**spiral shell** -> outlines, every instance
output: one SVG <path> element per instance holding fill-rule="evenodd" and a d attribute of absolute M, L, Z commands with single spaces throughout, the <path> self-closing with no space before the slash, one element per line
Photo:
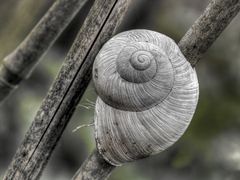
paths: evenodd
<path fill-rule="evenodd" d="M 95 124 L 95 137 L 98 150 L 107 161 L 113 165 L 118 166 L 124 163 L 147 157 L 150 155 L 163 151 L 177 141 L 185 131 L 189 124 L 195 111 L 198 99 L 199 90 L 197 76 L 195 71 L 182 54 L 173 40 L 162 34 L 147 30 L 131 30 L 117 35 L 108 41 L 102 48 L 96 58 L 93 68 L 93 79 L 96 90 L 99 96 L 96 102 L 94 122 Z"/>

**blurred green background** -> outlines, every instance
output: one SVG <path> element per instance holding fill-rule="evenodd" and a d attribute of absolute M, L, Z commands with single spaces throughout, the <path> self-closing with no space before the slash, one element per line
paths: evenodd
<path fill-rule="evenodd" d="M 160 154 L 137 162 L 127 164 L 115 170 L 110 178 L 110 180 L 199 180 L 240 180 L 240 60 L 240 19 L 238 15 L 220 37 L 208 51 L 196 67 L 200 86 L 200 98 L 196 113 L 185 135 L 172 147 Z M 42 59 L 30 78 L 23 83 L 0 108 L 0 180 L 17 148 L 21 142 L 37 111 L 50 86 L 58 72 L 66 54 L 93 1 L 89 0 L 71 24 L 64 32 L 55 44 Z M 207 0 L 134 0 L 126 18 L 119 31 L 141 28 L 154 30 L 168 35 L 178 42 L 191 25 L 199 16 L 208 4 Z M 42 180 L 63 180 L 70 179 L 85 159 L 95 147 L 95 143 L 92 128 L 83 128 L 75 133 L 71 131 L 80 125 L 92 123 L 94 107 L 92 105 L 96 98 L 94 89 L 91 83 L 74 114 L 43 174 Z M 25 37 L 55 0 L 0 0 L 0 60 L 14 49 Z"/>

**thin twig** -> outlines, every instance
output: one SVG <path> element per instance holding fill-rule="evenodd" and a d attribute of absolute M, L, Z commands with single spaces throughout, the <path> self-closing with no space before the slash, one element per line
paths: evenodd
<path fill-rule="evenodd" d="M 72 131 L 73 133 L 81 129 L 86 127 L 90 127 L 94 126 L 94 123 L 89 123 L 91 124 L 85 124 L 78 126 Z"/>
<path fill-rule="evenodd" d="M 87 0 L 57 0 L 39 22 L 25 39 L 12 53 L 5 57 L 0 66 L 0 102 L 4 100 L 12 90 L 16 88 L 22 80 L 28 78 L 34 67 L 38 62 L 41 56 L 50 48 L 57 38 L 66 27 L 71 21 L 76 14 L 83 6 Z"/>
<path fill-rule="evenodd" d="M 180 41 L 179 46 L 185 56 L 190 62 L 194 66 L 195 66 L 200 57 L 204 54 L 211 45 L 217 38 L 226 27 L 237 14 L 240 9 L 240 4 L 239 0 L 212 0 L 204 12 L 200 17 L 193 25 Z M 95 149 L 92 154 L 85 160 L 85 162 L 77 172 L 73 178 L 73 180 L 89 180 L 93 179 L 100 180 L 107 178 L 111 173 L 114 167 L 104 160 Z M 94 172 L 98 175 L 93 176 Z M 102 163 L 97 163 L 100 161 Z M 101 175 L 104 174 L 104 176 Z"/>
<path fill-rule="evenodd" d="M 4 180 L 30 180 L 38 179 L 51 154 L 63 132 L 71 116 L 91 79 L 91 70 L 94 59 L 103 44 L 114 34 L 124 15 L 129 4 L 130 0 L 96 0 L 88 15 L 71 49 L 68 54 L 57 78 L 53 84 L 48 94 L 44 100 L 31 126 L 25 136 L 23 142 L 18 149 L 4 177 Z"/>

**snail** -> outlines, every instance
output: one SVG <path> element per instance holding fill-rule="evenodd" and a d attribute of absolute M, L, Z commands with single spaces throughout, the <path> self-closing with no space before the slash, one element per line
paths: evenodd
<path fill-rule="evenodd" d="M 97 55 L 94 62 L 93 69 L 93 81 L 98 96 L 96 101 L 94 118 L 95 136 L 98 151 L 106 161 L 115 166 L 119 166 L 124 163 L 147 157 L 151 155 L 156 154 L 166 149 L 177 141 L 183 134 L 187 128 L 194 114 L 197 105 L 199 93 L 199 87 L 196 72 L 185 58 L 174 41 L 168 37 L 160 33 L 148 30 L 139 29 L 123 32 L 115 36 L 105 43 Z"/>

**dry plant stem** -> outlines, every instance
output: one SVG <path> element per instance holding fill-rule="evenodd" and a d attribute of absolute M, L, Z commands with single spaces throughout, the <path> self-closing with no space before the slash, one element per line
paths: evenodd
<path fill-rule="evenodd" d="M 73 180 L 100 180 L 108 178 L 112 171 L 114 170 L 115 166 L 113 166 L 107 163 L 99 153 L 98 153 L 96 149 L 90 156 L 83 164 L 81 168 L 80 168 L 72 179 Z M 100 167 L 102 168 L 99 168 Z"/>
<path fill-rule="evenodd" d="M 81 8 L 87 0 L 57 0 L 30 33 L 25 39 L 12 53 L 5 57 L 0 66 L 0 102 L 4 100 L 11 91 L 17 87 L 20 82 L 28 77 L 40 58 L 55 41 L 60 34 L 71 21 L 76 14 Z"/>
<path fill-rule="evenodd" d="M 178 44 L 181 50 L 193 67 L 197 64 L 198 61 L 201 57 L 208 49 L 218 37 L 221 33 L 228 25 L 231 21 L 238 13 L 240 9 L 240 0 L 212 0 L 204 12 L 196 21 L 184 36 Z"/>
<path fill-rule="evenodd" d="M 130 0 L 96 0 L 88 15 L 77 37 L 66 58 L 57 78 L 53 84 L 48 94 L 44 100 L 31 126 L 27 132 L 23 141 L 16 153 L 4 177 L 4 180 L 30 180 L 38 179 L 51 154 L 63 132 L 70 118 L 85 90 L 91 78 L 91 70 L 94 59 L 103 44 L 113 35 L 120 23 L 129 5 Z"/>
<path fill-rule="evenodd" d="M 227 26 L 235 16 L 236 16 L 240 9 L 240 0 L 212 0 L 202 15 L 196 21 L 189 30 L 184 36 L 179 43 L 179 47 L 185 56 L 190 62 L 192 66 L 195 66 L 199 59 L 208 49 L 221 33 Z M 86 180 L 94 179 L 94 176 L 90 175 L 95 172 L 99 172 L 105 169 L 107 162 L 98 164 L 97 162 L 102 161 L 102 157 L 98 156 L 98 152 L 95 150 L 88 158 L 75 175 L 73 180 L 83 180 L 88 179 Z M 107 174 L 111 173 L 110 168 L 105 170 Z M 91 165 L 98 166 L 93 168 Z"/>

